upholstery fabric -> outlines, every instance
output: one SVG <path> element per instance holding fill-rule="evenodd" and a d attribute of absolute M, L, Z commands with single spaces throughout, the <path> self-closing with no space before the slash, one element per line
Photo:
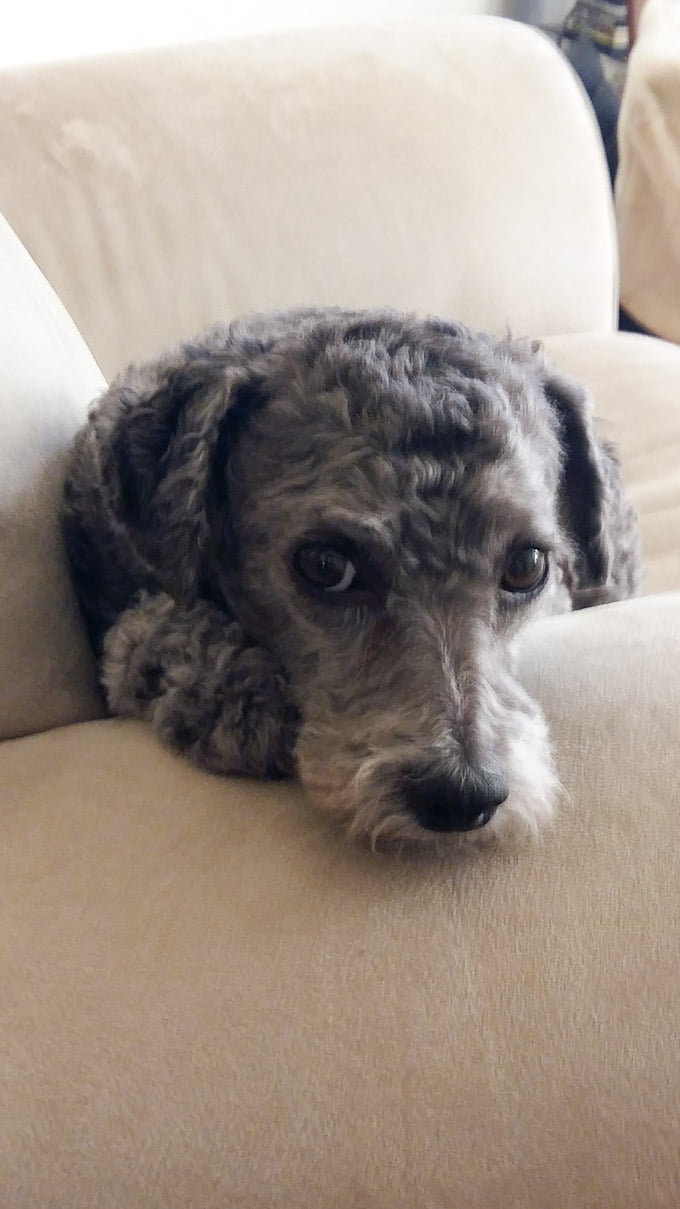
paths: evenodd
<path fill-rule="evenodd" d="M 616 198 L 621 270 L 621 299 L 627 311 L 644 327 L 662 337 L 680 343 L 680 119 L 680 6 L 676 0 L 649 0 L 642 11 L 637 39 L 630 57 L 619 122 L 620 161 L 616 187 Z"/>
<path fill-rule="evenodd" d="M 66 568 L 58 522 L 64 451 L 85 416 L 87 405 L 101 390 L 104 380 L 72 322 L 52 290 L 4 220 L 0 217 L 0 572 L 0 739 L 98 716 L 101 711 L 90 654 Z"/>
<path fill-rule="evenodd" d="M 680 706 L 680 594 L 669 594 L 571 615 L 536 627 L 525 646 L 524 676 L 549 713 L 567 796 L 555 827 L 536 848 L 460 859 L 377 858 L 340 840 L 300 799 L 295 787 L 204 776 L 161 749 L 144 725 L 107 720 L 6 743 L 0 748 L 3 914 L 0 932 L 0 1125 L 3 1203 L 16 1209 L 292 1209 L 460 1209 L 594 1209 L 677 1209 L 680 1180 L 680 1073 L 677 904 L 680 844 L 678 717 Z"/>
<path fill-rule="evenodd" d="M 499 332 L 509 324 L 519 334 L 612 329 L 615 285 L 613 206 L 598 131 L 571 70 L 548 40 L 525 26 L 495 18 L 461 18 L 313 31 L 146 52 L 5 72 L 0 78 L 0 141 L 5 165 L 0 180 L 0 207 L 63 301 L 106 375 L 212 323 L 251 310 L 302 304 L 385 305 L 448 314 Z M 51 198 L 49 207 L 34 205 L 35 193 Z"/>

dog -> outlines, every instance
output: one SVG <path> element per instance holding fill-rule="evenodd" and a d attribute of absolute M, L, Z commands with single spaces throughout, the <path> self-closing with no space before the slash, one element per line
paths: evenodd
<path fill-rule="evenodd" d="M 529 619 L 630 596 L 640 586 L 640 539 L 614 451 L 596 435 L 591 399 L 583 388 L 546 362 L 539 343 L 493 338 L 455 322 L 394 312 L 311 309 L 247 317 L 122 375 L 98 401 L 75 441 L 65 484 L 63 525 L 73 576 L 111 712 L 150 720 L 163 740 L 208 770 L 272 778 L 298 775 L 308 796 L 353 836 L 404 841 L 534 832 L 550 815 L 559 790 L 545 720 L 512 673 L 515 638 Z"/>

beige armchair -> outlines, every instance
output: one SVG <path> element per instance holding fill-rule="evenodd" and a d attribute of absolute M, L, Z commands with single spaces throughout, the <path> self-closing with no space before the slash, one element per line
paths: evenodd
<path fill-rule="evenodd" d="M 10 1209 L 660 1209 L 677 1209 L 680 1186 L 680 890 L 680 349 L 615 331 L 616 239 L 606 171 L 593 118 L 570 71 L 550 42 L 522 26 L 488 17 L 196 45 L 9 72 L 0 76 L 0 206 L 8 222 L 0 230 L 0 851 L 0 1203 Z M 640 511 L 647 560 L 646 597 L 537 624 L 523 644 L 523 675 L 549 715 L 565 795 L 555 826 L 532 848 L 380 859 L 334 835 L 292 784 L 269 785 L 202 774 L 161 748 L 146 726 L 105 717 L 60 546 L 57 513 L 63 451 L 107 374 L 212 321 L 254 308 L 326 302 L 396 305 L 457 316 L 479 326 L 545 337 L 551 356 L 591 385 L 605 432 L 619 442 L 631 493 Z"/>

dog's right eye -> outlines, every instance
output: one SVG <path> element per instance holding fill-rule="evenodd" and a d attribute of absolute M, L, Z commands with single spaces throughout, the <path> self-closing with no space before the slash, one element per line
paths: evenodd
<path fill-rule="evenodd" d="M 548 557 L 544 550 L 533 546 L 526 546 L 511 551 L 506 560 L 501 586 L 506 591 L 514 594 L 526 596 L 538 590 L 545 582 L 548 571 Z"/>
<path fill-rule="evenodd" d="M 332 546 L 318 543 L 309 543 L 300 547 L 294 555 L 293 564 L 300 578 L 314 588 L 329 593 L 341 593 L 347 591 L 354 585 L 356 578 L 356 569 L 353 563 L 344 553 Z"/>

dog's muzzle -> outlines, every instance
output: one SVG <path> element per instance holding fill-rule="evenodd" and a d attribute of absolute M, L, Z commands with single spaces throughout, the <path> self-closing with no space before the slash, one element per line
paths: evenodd
<path fill-rule="evenodd" d="M 404 777 L 401 788 L 407 808 L 424 829 L 435 832 L 464 832 L 481 828 L 489 822 L 497 809 L 509 796 L 509 787 L 500 775 L 483 771 L 466 771 L 465 775 L 456 777 L 424 766 L 410 768 Z"/>

